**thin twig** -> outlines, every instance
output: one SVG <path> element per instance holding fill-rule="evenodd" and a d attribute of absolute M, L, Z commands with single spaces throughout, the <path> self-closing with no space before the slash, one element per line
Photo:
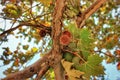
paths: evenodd
<path fill-rule="evenodd" d="M 66 49 L 64 49 L 62 50 L 70 53 L 78 57 L 84 62 L 87 62 L 78 54 L 77 50 L 76 52 Z"/>
<path fill-rule="evenodd" d="M 51 27 L 49 27 L 39 23 L 40 24 L 32 24 L 28 22 L 29 23 L 26 22 L 24 23 L 22 23 L 15 27 L 5 31 L 4 32 L 0 34 L 0 39 L 2 39 L 5 35 L 10 33 L 20 27 L 25 26 L 34 26 L 34 28 L 38 28 L 38 29 L 42 28 L 47 30 L 51 30 Z"/>

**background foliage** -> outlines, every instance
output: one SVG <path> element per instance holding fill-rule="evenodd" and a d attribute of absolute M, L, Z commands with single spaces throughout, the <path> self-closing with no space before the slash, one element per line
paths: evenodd
<path fill-rule="evenodd" d="M 84 79 L 96 78 L 95 76 L 99 77 L 105 75 L 104 71 L 104 67 L 101 63 L 104 59 L 108 64 L 111 63 L 115 63 L 119 64 L 115 67 L 119 70 L 120 70 L 120 5 L 119 0 L 111 0 L 107 1 L 104 5 L 102 5 L 100 9 L 86 20 L 84 28 L 80 29 L 78 29 L 76 24 L 75 21 L 76 16 L 80 13 L 84 12 L 95 0 L 67 0 L 65 10 L 63 13 L 63 21 L 64 25 L 63 28 L 63 32 L 66 31 L 70 32 L 72 37 L 70 38 L 70 42 L 67 46 L 70 50 L 63 50 L 63 57 L 62 64 L 65 69 L 67 73 L 68 78 L 71 80 L 78 80 L 75 78 L 79 78 L 80 74 L 81 76 L 82 74 Z M 10 20 L 10 24 L 12 24 L 9 29 L 9 25 L 0 26 L 0 44 L 7 43 L 9 42 L 8 36 L 12 35 L 19 39 L 21 38 L 27 40 L 28 43 L 34 42 L 35 46 L 30 47 L 32 46 L 30 44 L 26 44 L 18 43 L 16 48 L 13 52 L 8 46 L 4 47 L 0 47 L 3 51 L 4 52 L 0 52 L 1 56 L 0 55 L 0 59 L 3 63 L 3 65 L 8 65 L 12 64 L 8 69 L 4 71 L 4 74 L 7 75 L 14 72 L 19 71 L 21 67 L 26 68 L 22 66 L 30 60 L 38 53 L 41 58 L 47 52 L 51 50 L 52 46 L 51 30 L 52 26 L 52 21 L 53 17 L 52 13 L 54 9 L 55 4 L 55 0 L 3 0 L 1 2 L 2 7 L 2 11 L 1 12 L 0 17 L 6 21 Z M 54 73 L 52 69 L 48 69 L 50 70 L 42 77 L 50 80 L 54 80 Z M 77 74 L 72 74 L 72 73 L 76 73 Z M 18 25 L 20 26 L 15 26 Z"/>

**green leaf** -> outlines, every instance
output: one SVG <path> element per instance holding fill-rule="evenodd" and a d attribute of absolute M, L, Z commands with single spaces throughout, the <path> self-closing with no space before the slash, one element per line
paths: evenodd
<path fill-rule="evenodd" d="M 28 42 L 31 42 L 32 38 L 30 37 L 28 37 Z"/>
<path fill-rule="evenodd" d="M 91 42 L 93 42 L 93 39 L 91 34 L 93 33 L 89 32 L 91 31 L 87 29 L 89 28 L 83 28 L 82 30 L 81 28 L 80 35 L 81 42 L 87 44 L 85 45 L 90 45 Z"/>
<path fill-rule="evenodd" d="M 113 41 L 109 42 L 106 42 L 106 49 L 110 49 L 114 48 L 115 44 L 114 45 L 114 41 L 112 42 Z"/>
<path fill-rule="evenodd" d="M 4 62 L 4 65 L 6 65 L 10 63 L 10 60 L 4 60 L 3 64 Z"/>
<path fill-rule="evenodd" d="M 73 38 L 77 38 L 81 35 L 79 35 L 80 29 L 78 29 L 76 24 L 74 23 L 76 22 L 70 22 L 72 23 L 68 23 L 67 29 L 72 33 L 73 37 Z"/>
<path fill-rule="evenodd" d="M 84 58 L 87 60 L 88 56 L 93 53 L 91 52 L 94 48 L 94 40 L 91 34 L 93 33 L 89 32 L 91 31 L 87 29 L 89 28 L 84 28 L 82 29 L 81 29 L 79 33 L 80 35 L 79 40 L 77 46 L 77 48 L 81 50 Z"/>
<path fill-rule="evenodd" d="M 103 59 L 103 58 L 96 54 L 94 55 L 92 55 L 88 57 L 88 63 L 91 63 L 89 64 L 93 63 L 93 65 L 97 65 L 101 63 Z"/>
<path fill-rule="evenodd" d="M 82 54 L 84 59 L 87 60 L 88 56 L 90 56 L 91 52 L 86 50 L 82 50 Z"/>
<path fill-rule="evenodd" d="M 97 76 L 105 74 L 104 73 L 104 69 L 102 65 L 101 64 L 101 63 L 103 59 L 103 58 L 96 54 L 97 55 L 91 55 L 88 57 L 88 61 L 80 66 L 79 69 L 81 71 L 85 72 L 85 75 L 83 75 L 89 79 L 91 75 L 92 76 Z"/>
<path fill-rule="evenodd" d="M 63 54 L 63 58 L 67 61 L 71 62 L 73 57 L 73 54 L 67 52 Z"/>

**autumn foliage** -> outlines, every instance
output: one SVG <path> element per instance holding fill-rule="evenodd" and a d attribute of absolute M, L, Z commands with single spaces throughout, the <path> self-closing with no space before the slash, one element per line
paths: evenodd
<path fill-rule="evenodd" d="M 0 17 L 4 25 L 3 26 L 1 22 L 0 31 L 0 62 L 5 66 L 10 66 L 2 73 L 6 76 L 1 80 L 32 80 L 30 79 L 37 80 L 92 80 L 96 80 L 100 78 L 103 79 L 107 75 L 104 63 L 103 65 L 104 60 L 106 65 L 111 64 L 117 64 L 116 67 L 117 70 L 120 70 L 120 28 L 119 4 L 119 0 L 1 0 L 1 5 L 2 9 L 0 13 Z M 27 64 L 32 61 L 35 57 L 37 61 L 28 66 Z M 14 49 L 13 47 L 14 41 L 16 46 Z M 36 55 L 39 59 L 37 60 Z M 13 42 L 9 42 L 12 40 Z M 8 43 L 9 45 L 5 45 Z"/>

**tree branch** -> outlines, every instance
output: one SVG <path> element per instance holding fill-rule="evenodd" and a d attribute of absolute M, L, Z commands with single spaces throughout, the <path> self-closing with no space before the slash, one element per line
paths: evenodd
<path fill-rule="evenodd" d="M 39 28 L 37 29 L 43 28 L 43 29 L 51 31 L 51 27 L 49 27 L 39 23 L 40 24 L 34 24 L 27 22 L 23 22 L 25 23 L 22 23 L 15 27 L 7 30 L 0 34 L 0 40 L 7 34 L 8 34 L 17 29 L 20 27 L 25 26 L 33 26 L 35 28 Z"/>
<path fill-rule="evenodd" d="M 81 14 L 79 14 L 78 18 L 77 16 L 76 22 L 78 27 L 81 28 L 85 25 L 85 20 L 87 19 L 101 7 L 107 0 L 98 0 L 92 4 L 88 9 Z"/>
<path fill-rule="evenodd" d="M 40 71 L 39 71 L 35 80 L 40 80 L 47 71 L 48 71 L 49 67 L 50 66 L 46 66 L 46 65 L 42 67 Z"/>
<path fill-rule="evenodd" d="M 52 59 L 51 60 L 53 61 L 50 61 L 54 63 L 50 65 L 53 67 L 55 75 L 55 79 L 58 80 L 65 80 L 64 73 L 63 75 L 64 71 L 63 68 L 61 64 L 62 55 L 60 46 L 60 42 L 59 41 L 62 30 L 62 25 L 63 27 L 62 22 L 63 11 L 65 6 L 65 1 L 67 0 L 56 0 L 56 4 L 54 10 L 53 16 L 53 20 L 52 35 L 53 42 L 52 55 Z"/>
<path fill-rule="evenodd" d="M 32 75 L 36 74 L 42 70 L 43 72 L 45 72 L 40 74 L 40 75 L 44 75 L 44 73 L 48 70 L 49 66 L 49 58 L 51 54 L 51 51 L 48 53 L 36 62 L 33 64 L 29 66 L 23 70 L 15 73 L 13 73 L 7 76 L 6 78 L 2 79 L 3 80 L 24 80 L 28 78 L 34 76 Z M 44 66 L 46 69 L 43 69 Z M 43 71 L 43 70 L 44 70 L 45 71 Z"/>
<path fill-rule="evenodd" d="M 56 80 L 65 80 L 65 74 L 64 69 L 60 61 L 57 65 L 56 63 L 56 67 L 54 67 L 55 79 Z"/>

